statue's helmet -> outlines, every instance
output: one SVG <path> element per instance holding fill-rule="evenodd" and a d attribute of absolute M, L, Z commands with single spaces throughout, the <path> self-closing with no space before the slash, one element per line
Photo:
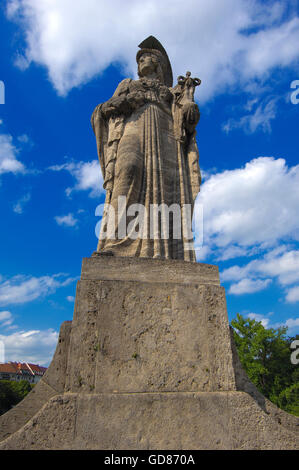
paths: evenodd
<path fill-rule="evenodd" d="M 138 63 L 141 56 L 145 53 L 150 53 L 156 55 L 162 68 L 164 84 L 169 87 L 172 87 L 173 83 L 173 75 L 171 65 L 167 54 L 164 48 L 160 42 L 153 36 L 150 36 L 144 40 L 141 44 L 139 44 L 140 49 L 137 53 L 136 59 L 137 63 Z"/>

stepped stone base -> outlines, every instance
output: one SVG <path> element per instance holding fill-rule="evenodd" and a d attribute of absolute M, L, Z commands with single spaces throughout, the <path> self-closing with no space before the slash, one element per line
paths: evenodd
<path fill-rule="evenodd" d="M 268 416 L 246 392 L 164 392 L 158 393 L 99 394 L 64 394 L 53 397 L 32 420 L 10 438 L 3 442 L 1 449 L 102 449 L 106 450 L 165 449 L 177 450 L 210 449 L 294 449 L 298 443 L 294 434 L 284 428 Z"/>
<path fill-rule="evenodd" d="M 0 418 L 0 449 L 179 449 L 299 449 L 299 419 L 280 410 L 262 396 L 250 382 L 240 365 L 228 323 L 224 289 L 220 286 L 218 268 L 212 265 L 174 261 L 96 256 L 83 261 L 81 279 L 78 283 L 73 321 L 63 323 L 54 358 L 46 374 L 33 391 L 18 405 Z"/>

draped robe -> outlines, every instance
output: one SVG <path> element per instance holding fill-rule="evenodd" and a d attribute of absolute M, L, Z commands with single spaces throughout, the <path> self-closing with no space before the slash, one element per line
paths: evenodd
<path fill-rule="evenodd" d="M 106 209 L 109 204 L 113 209 L 115 228 L 115 236 L 110 236 L 108 224 L 111 213 L 105 210 L 102 221 L 98 247 L 98 251 L 103 253 L 108 252 L 118 256 L 143 257 L 171 259 L 179 259 L 187 261 L 196 261 L 191 230 L 191 221 L 195 199 L 200 189 L 200 172 L 198 160 L 198 151 L 195 138 L 195 130 L 187 139 L 181 110 L 175 99 L 175 89 L 171 89 L 162 84 L 156 79 L 143 79 L 137 80 L 125 79 L 120 83 L 113 96 L 125 96 L 138 92 L 144 99 L 129 116 L 121 115 L 107 119 L 102 111 L 102 105 L 97 105 L 91 120 L 96 137 L 99 157 L 106 191 Z M 136 216 L 134 204 L 142 205 L 144 211 L 136 224 Z M 161 207 L 161 216 L 153 217 L 153 207 Z M 164 212 L 165 207 L 169 208 L 169 214 Z M 119 205 L 120 197 L 125 204 Z M 136 238 L 136 226 L 139 231 Z"/>

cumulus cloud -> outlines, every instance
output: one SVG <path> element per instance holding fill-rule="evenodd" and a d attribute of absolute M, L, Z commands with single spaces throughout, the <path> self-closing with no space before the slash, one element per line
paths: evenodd
<path fill-rule="evenodd" d="M 298 206 L 299 202 L 299 166 L 288 167 L 284 159 L 275 159 L 271 157 L 260 157 L 249 162 L 242 168 L 212 174 L 208 172 L 195 205 L 195 220 L 200 218 L 203 209 L 203 248 L 198 250 L 198 260 L 204 260 L 208 257 L 221 261 L 225 261 L 240 258 L 240 264 L 233 265 L 221 272 L 221 281 L 231 283 L 229 293 L 237 295 L 261 291 L 269 286 L 272 280 L 276 280 L 284 290 L 286 302 L 299 302 L 298 285 L 299 283 L 299 252 L 298 248 L 299 232 Z M 195 241 L 202 236 L 200 227 L 195 222 Z"/>
<path fill-rule="evenodd" d="M 240 295 L 244 294 L 253 293 L 263 290 L 271 283 L 271 279 L 262 280 L 258 279 L 259 280 L 254 280 L 247 278 L 243 279 L 237 283 L 231 285 L 229 291 L 230 294 Z"/>
<path fill-rule="evenodd" d="M 285 290 L 286 295 L 285 300 L 288 302 L 295 302 L 299 301 L 299 286 L 288 287 L 293 284 L 299 282 L 299 250 L 291 250 L 287 251 L 287 247 L 283 246 L 276 249 L 271 250 L 258 259 L 255 259 L 248 263 L 242 266 L 235 265 L 224 270 L 221 274 L 221 281 L 228 282 L 234 281 L 230 288 L 229 292 L 233 294 L 239 294 L 255 292 L 265 289 L 270 283 L 271 279 L 275 279 Z"/>
<path fill-rule="evenodd" d="M 4 335 L 0 334 L 0 339 L 4 344 L 4 351 L 5 361 L 27 362 L 34 363 L 45 366 L 48 366 L 53 356 L 56 346 L 58 338 L 58 333 L 52 329 L 45 330 L 17 331 L 10 335 Z"/>
<path fill-rule="evenodd" d="M 273 311 L 269 313 L 264 315 L 263 314 L 253 313 L 245 313 L 243 314 L 244 318 L 249 318 L 262 323 L 263 326 L 268 329 L 271 328 L 287 327 L 288 329 L 287 334 L 289 335 L 296 334 L 299 324 L 299 318 L 290 318 L 286 320 L 283 322 L 274 322 L 274 324 L 271 320 L 273 315 Z"/>
<path fill-rule="evenodd" d="M 299 325 L 299 318 L 294 319 L 290 318 L 291 319 L 288 319 L 285 323 L 287 327 L 291 329 L 292 328 L 298 327 Z"/>
<path fill-rule="evenodd" d="M 276 276 L 281 285 L 285 286 L 291 284 L 295 282 L 299 282 L 299 250 L 291 250 L 280 254 L 278 250 L 274 250 L 265 255 L 264 259 L 255 263 L 255 270 L 260 272 L 266 275 Z"/>
<path fill-rule="evenodd" d="M 292 303 L 299 302 L 299 286 L 296 286 L 291 288 L 287 291 L 286 300 L 287 302 Z"/>
<path fill-rule="evenodd" d="M 78 221 L 78 218 L 77 220 L 71 212 L 70 214 L 63 216 L 56 216 L 55 219 L 58 225 L 63 226 L 71 227 L 75 227 L 77 225 Z"/>
<path fill-rule="evenodd" d="M 18 150 L 13 144 L 13 139 L 11 135 L 7 134 L 0 134 L 0 175 L 6 173 L 12 173 L 16 174 L 25 172 L 25 168 L 23 164 L 17 159 Z"/>
<path fill-rule="evenodd" d="M 257 322 L 261 322 L 264 327 L 267 328 L 269 327 L 270 319 L 270 318 L 264 316 L 264 315 L 254 313 L 250 313 L 246 316 L 248 317 L 257 321 Z"/>
<path fill-rule="evenodd" d="M 89 191 L 89 197 L 96 197 L 103 193 L 104 193 L 102 175 L 100 165 L 97 160 L 94 160 L 90 162 L 82 162 L 84 161 L 76 162 L 71 162 L 60 165 L 56 165 L 49 167 L 49 170 L 56 171 L 60 171 L 64 170 L 69 172 L 73 176 L 75 180 L 75 185 L 66 189 L 67 196 L 71 195 L 73 191 Z"/>
<path fill-rule="evenodd" d="M 298 281 L 299 283 L 299 250 L 293 250 L 287 251 L 286 247 L 282 246 L 276 249 L 271 250 L 263 256 L 258 259 L 255 259 L 248 263 L 242 266 L 235 265 L 223 271 L 221 275 L 224 281 L 237 281 L 241 279 L 245 276 L 266 276 L 277 277 L 279 283 L 283 286 L 292 284 Z"/>
<path fill-rule="evenodd" d="M 10 311 L 0 311 L 0 327 L 9 327 L 12 325 L 13 321 L 13 317 Z"/>
<path fill-rule="evenodd" d="M 200 211 L 203 204 L 204 222 L 204 243 L 219 250 L 219 256 L 225 256 L 226 249 L 230 250 L 233 257 L 232 247 L 238 251 L 258 246 L 263 248 L 273 246 L 279 241 L 287 239 L 299 240 L 299 224 L 298 213 L 299 191 L 299 165 L 289 168 L 283 158 L 275 159 L 271 157 L 261 157 L 252 160 L 241 169 L 229 170 L 212 175 L 204 182 L 196 202 L 195 213 Z"/>
<path fill-rule="evenodd" d="M 0 282 L 0 306 L 4 306 L 16 304 L 23 304 L 54 293 L 58 288 L 67 286 L 68 285 L 76 280 L 75 278 L 66 278 L 66 276 L 62 274 L 56 274 L 52 276 L 35 277 L 20 275 L 14 276 L 13 278 Z"/>
<path fill-rule="evenodd" d="M 199 2 L 195 0 L 187 0 L 183 1 L 163 0 L 163 8 L 159 0 L 133 0 L 126 2 L 119 0 L 109 2 L 99 0 L 8 0 L 7 14 L 10 19 L 21 23 L 25 31 L 26 47 L 24 53 L 16 58 L 16 63 L 24 68 L 32 62 L 43 65 L 47 68 L 50 79 L 59 94 L 65 94 L 72 88 L 90 80 L 108 67 L 112 63 L 121 64 L 125 74 L 132 76 L 136 73 L 135 57 L 137 45 L 147 36 L 153 34 L 162 42 L 169 54 L 174 70 L 174 76 L 184 73 L 192 67 L 192 72 L 202 78 L 201 95 L 203 100 L 213 97 L 229 87 L 240 84 L 244 86 L 253 80 L 261 79 L 275 67 L 287 67 L 293 65 L 299 58 L 299 19 L 295 7 L 288 15 L 281 1 L 268 4 L 257 0 L 249 2 L 245 0 L 211 0 L 207 2 Z"/>

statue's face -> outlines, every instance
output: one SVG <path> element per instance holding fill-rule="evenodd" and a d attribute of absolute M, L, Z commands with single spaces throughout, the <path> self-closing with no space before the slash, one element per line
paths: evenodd
<path fill-rule="evenodd" d="M 141 76 L 147 76 L 152 74 L 156 72 L 157 66 L 157 62 L 153 56 L 149 53 L 143 53 L 138 62 L 138 66 L 139 70 Z"/>

